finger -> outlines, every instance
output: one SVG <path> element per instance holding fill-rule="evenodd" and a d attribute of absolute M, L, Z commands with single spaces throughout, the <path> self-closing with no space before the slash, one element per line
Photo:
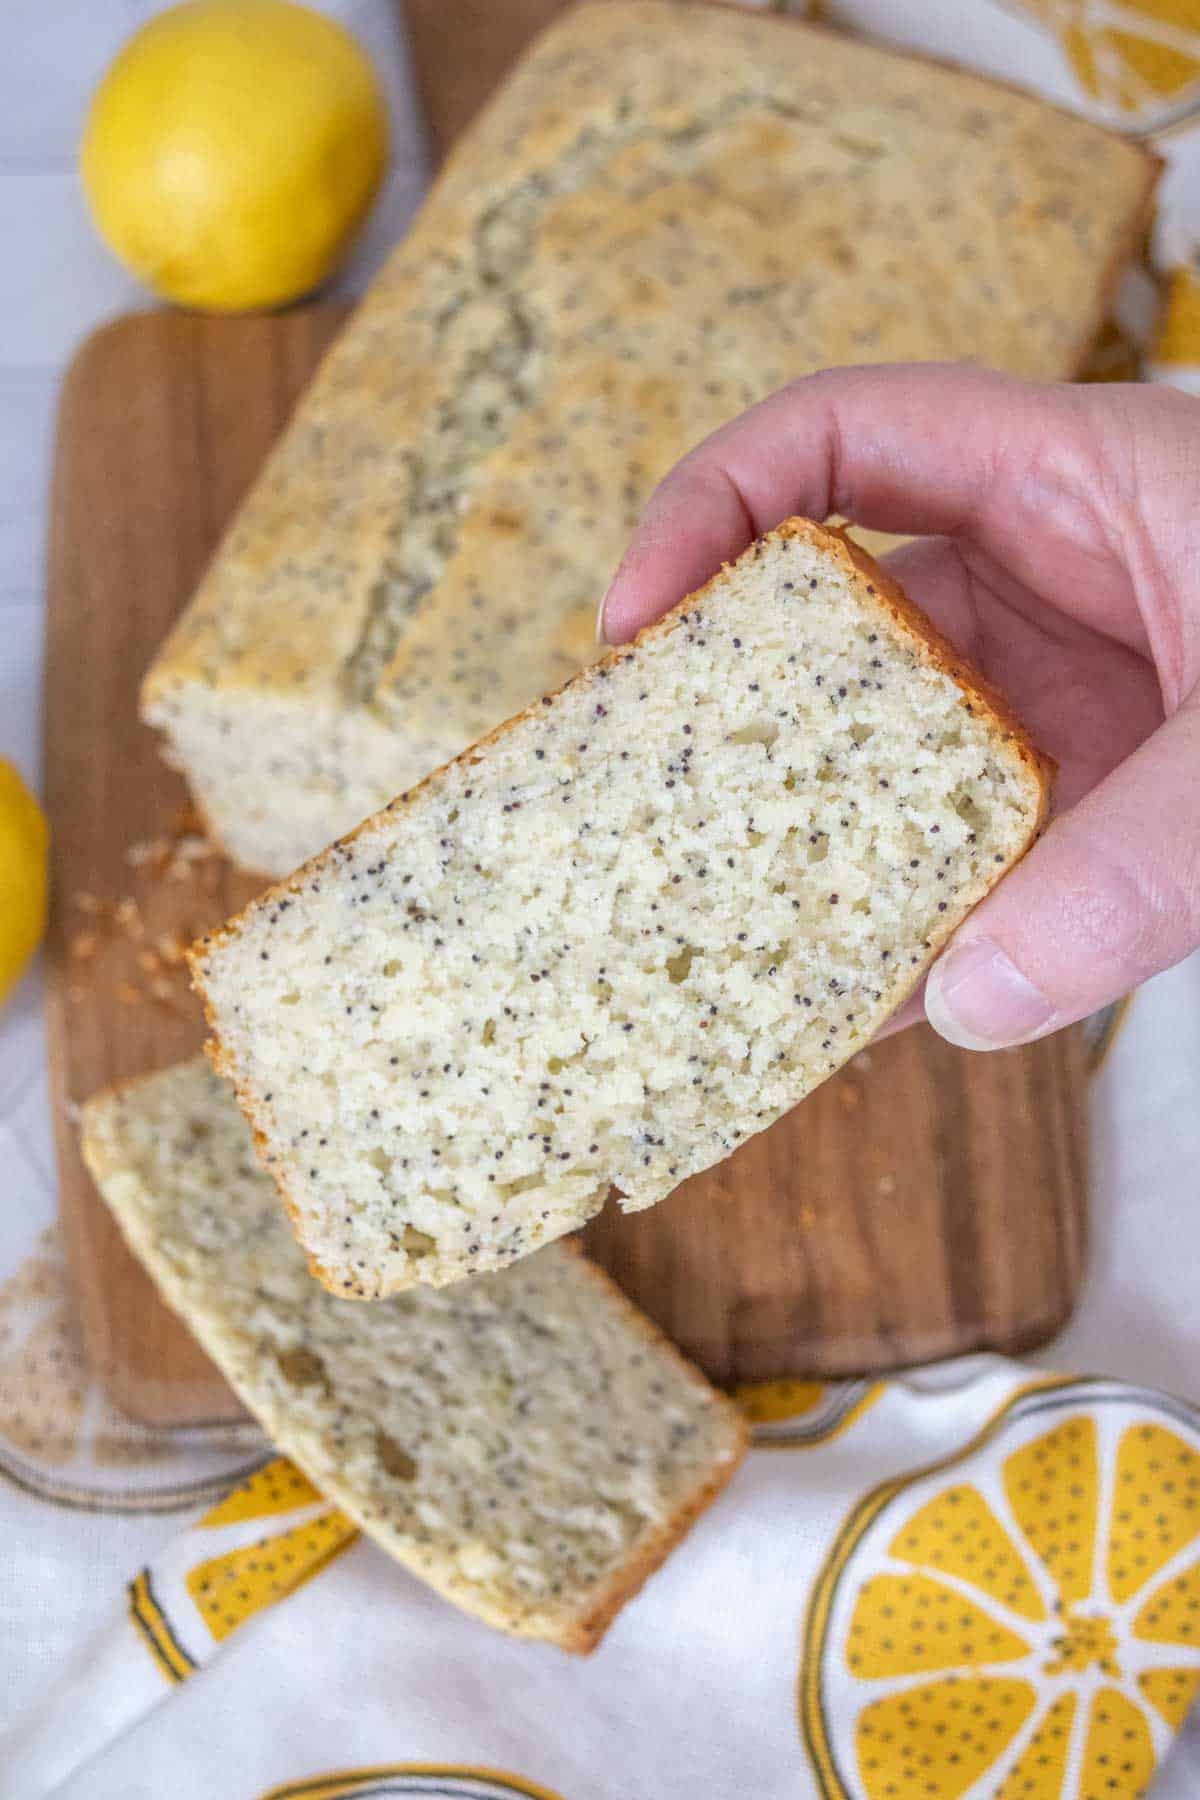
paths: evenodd
<path fill-rule="evenodd" d="M 925 1008 L 930 1023 L 949 1041 L 973 1049 L 990 1049 L 1030 1041 L 1091 1013 L 1182 958 L 1200 943 L 1200 794 L 1193 775 L 1200 762 L 1200 705 L 1193 700 L 1084 799 L 1052 825 L 1044 837 L 969 918 L 927 977 Z"/>
<path fill-rule="evenodd" d="M 1147 646 L 1126 568 L 1110 542 L 1105 505 L 1125 517 L 1110 461 L 1134 481 L 1116 447 L 1108 458 L 1106 435 L 1125 444 L 1125 414 L 1114 404 L 1102 415 L 1085 389 L 1033 386 L 963 365 L 908 364 L 825 371 L 792 384 L 714 434 L 683 460 L 656 490 L 601 608 L 601 634 L 610 641 L 625 641 L 793 511 L 820 519 L 836 513 L 885 531 L 958 536 L 978 545 L 1038 593 L 1048 580 L 1075 616 L 1144 652 Z M 1161 428 L 1165 439 L 1183 430 L 1172 412 Z"/>

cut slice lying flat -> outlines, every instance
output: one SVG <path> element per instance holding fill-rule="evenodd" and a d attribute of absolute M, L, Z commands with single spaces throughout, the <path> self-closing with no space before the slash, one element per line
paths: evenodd
<path fill-rule="evenodd" d="M 275 1441 L 384 1548 L 460 1607 L 507 1631 L 585 1652 L 730 1477 L 745 1446 L 742 1418 L 571 1245 L 554 1246 L 516 1270 L 441 1293 L 423 1289 L 369 1309 L 332 1297 L 309 1275 L 229 1089 L 199 1058 L 96 1097 L 83 1110 L 85 1159 L 133 1250 Z"/>
<path fill-rule="evenodd" d="M 494 733 L 269 893 L 192 953 L 193 974 L 208 1006 L 218 1067 L 232 1078 L 316 1272 L 336 1292 L 372 1298 L 420 1281 L 438 1284 L 508 1264 L 588 1219 L 615 1187 L 627 1209 L 649 1206 L 779 1117 L 852 1055 L 914 987 L 944 939 L 1036 836 L 1046 809 L 1050 773 L 1002 702 L 972 675 L 883 572 L 838 534 L 797 519 L 783 524 L 640 637 Z"/>

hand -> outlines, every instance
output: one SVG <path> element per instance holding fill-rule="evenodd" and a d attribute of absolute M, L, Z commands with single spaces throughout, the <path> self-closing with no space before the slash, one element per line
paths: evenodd
<path fill-rule="evenodd" d="M 833 370 L 800 380 L 717 432 L 680 463 L 655 492 L 601 609 L 602 637 L 624 642 L 785 516 L 840 514 L 863 526 L 924 537 L 887 559 L 901 582 L 954 643 L 1008 695 L 1034 739 L 1060 762 L 1055 818 L 1041 840 L 962 926 L 930 973 L 923 999 L 928 1020 L 948 1040 L 976 1050 L 1026 1042 L 1080 1019 L 1200 945 L 1200 403 L 1167 389 L 1136 386 L 1033 386 L 959 365 L 901 365 Z M 896 1016 L 902 1023 L 919 1012 L 919 1000 Z"/>

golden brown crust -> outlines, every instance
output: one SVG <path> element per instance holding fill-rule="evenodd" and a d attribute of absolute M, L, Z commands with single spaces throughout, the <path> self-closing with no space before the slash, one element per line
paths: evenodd
<path fill-rule="evenodd" d="M 1067 355 L 1065 372 L 1074 380 L 1082 374 L 1105 323 L 1122 276 L 1131 263 L 1137 260 L 1153 219 L 1156 190 L 1167 162 L 1149 143 L 1131 140 L 1092 121 L 1093 129 L 1120 140 L 1144 162 L 1144 191 L 1138 208 L 1132 212 L 1099 280 L 1094 316 L 1082 326 L 1072 351 Z M 1034 99 L 1049 112 L 1079 124 L 1081 114 L 1017 82 L 926 51 L 906 47 L 904 58 L 993 89 L 1005 89 L 1026 101 Z M 567 30 L 577 35 L 593 14 L 603 26 L 603 13 L 613 0 L 579 0 L 561 17 L 552 20 L 534 35 L 525 53 L 527 57 Z M 850 34 L 826 21 L 773 10 L 757 15 L 756 22 L 771 22 L 785 30 L 844 39 Z M 666 10 L 691 5 L 709 11 L 745 14 L 743 0 L 622 0 L 623 5 L 636 4 L 648 10 Z M 472 131 L 466 132 L 448 160 L 470 156 Z M 509 83 L 503 82 L 484 111 L 496 106 Z M 441 175 L 428 192 L 427 200 L 437 194 Z"/>
<path fill-rule="evenodd" d="M 1074 380 L 1083 373 L 1107 318 L 1120 281 L 1130 264 L 1138 259 L 1153 219 L 1156 191 L 1167 162 L 1149 143 L 1131 140 L 1092 121 L 1085 121 L 1098 131 L 1124 142 L 1144 163 L 1144 191 L 1138 208 L 1132 212 L 1099 280 L 1094 316 L 1080 329 L 1075 346 L 1066 359 L 1066 373 Z M 1026 101 L 1034 99 L 1048 111 L 1077 124 L 1082 121 L 1080 113 L 1012 80 L 977 69 L 954 59 L 909 47 L 902 52 L 906 59 L 996 89 L 1005 89 Z M 578 0 L 564 15 L 549 22 L 532 38 L 525 54 L 529 55 L 568 28 L 577 34 L 589 15 L 601 15 L 613 0 Z M 845 40 L 847 31 L 819 18 L 805 18 L 793 13 L 771 11 L 757 15 L 756 21 L 815 36 L 830 36 Z M 624 5 L 636 4 L 655 11 L 696 5 L 708 11 L 745 14 L 744 0 L 623 0 Z M 453 157 L 470 155 L 471 135 L 468 131 L 455 147 Z M 488 104 L 494 107 L 508 84 L 504 82 Z M 435 181 L 429 197 L 438 191 Z"/>

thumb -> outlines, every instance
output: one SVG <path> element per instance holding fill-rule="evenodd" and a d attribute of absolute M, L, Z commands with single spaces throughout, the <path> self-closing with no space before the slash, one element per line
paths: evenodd
<path fill-rule="evenodd" d="M 961 928 L 929 974 L 925 996 L 926 1018 L 944 1038 L 968 1049 L 992 1049 L 1030 1041 L 1088 1015 L 1179 960 L 1200 944 L 1200 764 L 1200 707 L 1194 698 L 1071 811 L 1062 816 Z"/>

